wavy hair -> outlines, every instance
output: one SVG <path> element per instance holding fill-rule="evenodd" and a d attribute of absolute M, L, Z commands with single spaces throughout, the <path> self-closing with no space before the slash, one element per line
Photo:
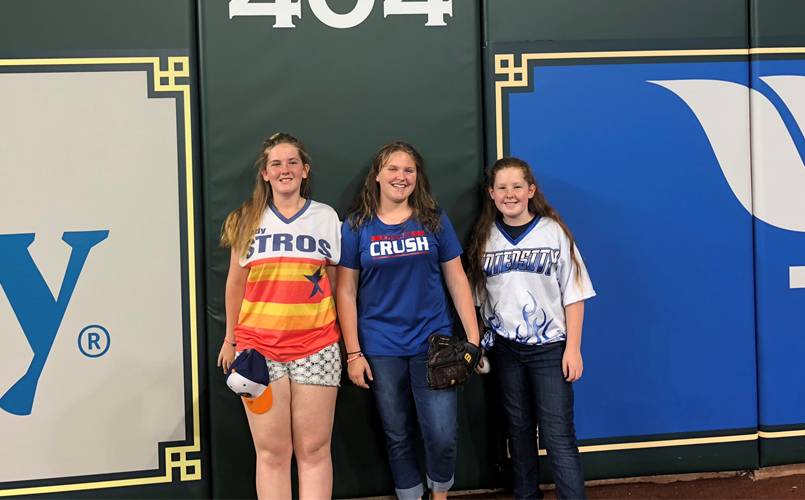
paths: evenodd
<path fill-rule="evenodd" d="M 431 187 L 426 173 L 427 167 L 424 159 L 409 143 L 397 141 L 384 144 L 373 158 L 371 167 L 359 196 L 348 212 L 347 219 L 352 230 L 356 231 L 375 217 L 380 204 L 380 190 L 379 183 L 376 179 L 383 167 L 387 164 L 394 153 L 401 152 L 408 154 L 415 163 L 417 176 L 414 189 L 408 199 L 408 204 L 413 209 L 409 220 L 418 221 L 429 234 L 436 234 L 441 228 L 441 213 L 437 204 L 431 193 Z"/>
<path fill-rule="evenodd" d="M 483 194 L 484 201 L 481 214 L 473 229 L 468 255 L 469 267 L 467 275 L 472 289 L 480 296 L 486 284 L 486 274 L 483 269 L 483 259 L 487 242 L 489 240 L 494 222 L 499 213 L 494 201 L 488 191 L 493 188 L 497 173 L 504 169 L 511 168 L 520 169 L 527 184 L 536 188 L 534 195 L 528 202 L 528 211 L 530 215 L 549 218 L 558 223 L 570 242 L 570 254 L 573 262 L 576 267 L 576 281 L 582 288 L 580 264 L 576 256 L 575 249 L 576 245 L 574 237 L 558 213 L 546 200 L 538 184 L 528 163 L 520 159 L 512 157 L 504 157 L 495 162 L 485 173 L 485 180 Z"/>
<path fill-rule="evenodd" d="M 273 202 L 273 193 L 270 183 L 264 180 L 262 174 L 266 170 L 269 152 L 279 144 L 288 144 L 296 148 L 304 165 L 309 165 L 311 159 L 304 144 L 298 139 L 286 133 L 278 133 L 263 142 L 259 155 L 254 165 L 256 171 L 255 184 L 251 197 L 237 209 L 229 214 L 222 228 L 220 240 L 220 245 L 225 248 L 234 248 L 241 259 L 245 258 L 267 206 Z M 310 172 L 306 178 L 302 179 L 300 190 L 300 197 L 309 198 L 311 194 L 311 185 Z"/>

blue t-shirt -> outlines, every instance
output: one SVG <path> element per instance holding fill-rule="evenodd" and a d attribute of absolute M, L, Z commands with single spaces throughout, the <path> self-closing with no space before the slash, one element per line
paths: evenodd
<path fill-rule="evenodd" d="M 441 209 L 441 229 L 436 235 L 429 235 L 418 221 L 407 221 L 403 224 L 387 225 L 375 217 L 355 232 L 347 220 L 342 227 L 342 251 L 339 265 L 360 271 L 357 305 L 359 338 L 362 351 L 368 355 L 389 356 L 411 356 L 427 351 L 427 337 L 434 333 L 452 335 L 452 320 L 447 303 L 440 264 L 450 261 L 461 255 L 462 250 L 452 225 Z"/>

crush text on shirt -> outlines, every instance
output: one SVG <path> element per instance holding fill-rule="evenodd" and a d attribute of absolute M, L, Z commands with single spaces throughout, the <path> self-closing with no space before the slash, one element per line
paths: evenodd
<path fill-rule="evenodd" d="M 427 238 L 424 231 L 418 231 L 404 232 L 397 235 L 378 235 L 372 236 L 370 246 L 370 254 L 373 259 L 377 259 L 410 255 L 424 254 L 429 252 L 429 247 Z"/>

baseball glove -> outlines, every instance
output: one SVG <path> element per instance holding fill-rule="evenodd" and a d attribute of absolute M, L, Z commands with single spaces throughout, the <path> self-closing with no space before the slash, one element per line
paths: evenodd
<path fill-rule="evenodd" d="M 429 345 L 427 369 L 427 378 L 429 390 L 446 390 L 461 385 L 466 384 L 481 358 L 481 353 L 479 348 L 473 344 L 451 336 L 433 334 L 428 339 Z"/>

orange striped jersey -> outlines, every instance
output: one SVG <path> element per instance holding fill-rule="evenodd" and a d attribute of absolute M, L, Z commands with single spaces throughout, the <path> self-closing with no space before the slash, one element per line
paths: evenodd
<path fill-rule="evenodd" d="M 324 266 L 339 264 L 341 250 L 339 218 L 331 207 L 308 199 L 302 209 L 290 219 L 286 218 L 272 205 L 266 209 L 247 256 L 239 264 L 250 269 L 244 298 L 235 332 L 238 349 L 256 349 L 267 358 L 281 362 L 297 360 L 315 353 L 339 340 L 340 330 L 337 324 L 334 297 Z"/>

